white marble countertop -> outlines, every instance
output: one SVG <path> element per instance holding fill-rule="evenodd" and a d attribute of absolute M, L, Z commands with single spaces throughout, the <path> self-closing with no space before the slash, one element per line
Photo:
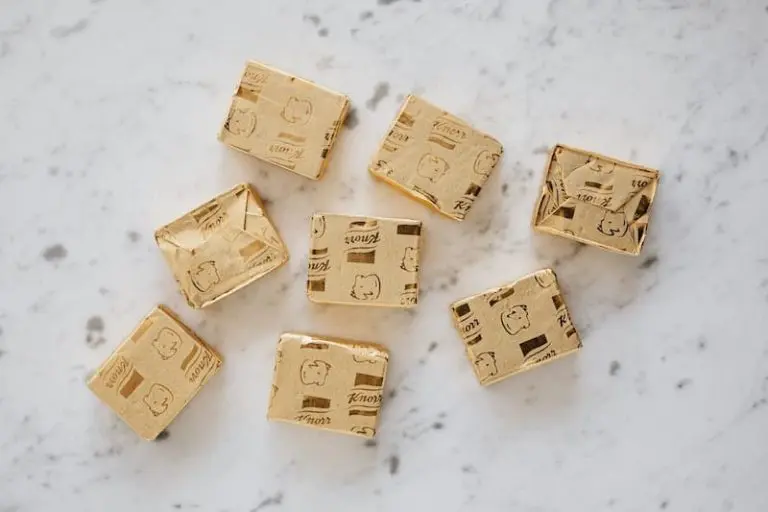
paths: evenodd
<path fill-rule="evenodd" d="M 768 509 L 768 234 L 766 227 L 768 136 L 768 6 L 757 0 L 518 1 L 404 0 L 248 2 L 244 0 L 158 2 L 5 0 L 0 11 L 0 196 L 11 212 L 0 229 L 0 511 L 223 511 L 322 510 L 707 511 L 763 511 Z M 386 343 L 392 353 L 387 393 L 377 443 L 265 421 L 275 342 L 283 330 L 318 332 Z M 250 181 L 268 200 L 271 214 L 293 253 L 289 265 L 202 312 L 187 308 L 151 236 L 155 228 L 241 181 Z M 324 179 L 316 183 L 227 150 L 215 138 L 243 63 L 251 57 L 349 94 L 356 108 Z M 83 381 L 156 303 L 166 303 L 225 356 L 224 368 L 173 424 L 162 442 L 143 442 L 89 392 Z M 504 161 L 463 224 L 443 218 L 368 176 L 366 164 L 406 93 L 417 92 L 503 141 Z M 529 221 L 548 146 L 559 141 L 663 170 L 647 245 L 637 259 L 530 232 Z M 420 218 L 426 227 L 421 304 L 413 311 L 316 306 L 304 294 L 308 217 L 317 210 Z M 557 270 L 585 344 L 581 353 L 484 389 L 477 384 L 450 321 L 448 303 L 549 265 Z"/>

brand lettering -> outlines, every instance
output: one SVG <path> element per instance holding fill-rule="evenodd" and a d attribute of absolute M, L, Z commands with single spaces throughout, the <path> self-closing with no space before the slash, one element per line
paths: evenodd
<path fill-rule="evenodd" d="M 359 234 L 347 234 L 344 240 L 347 245 L 372 245 L 377 244 L 380 240 L 380 236 L 378 231 L 373 233 Z"/>
<path fill-rule="evenodd" d="M 546 353 L 538 358 L 534 359 L 534 363 L 538 363 L 544 361 L 553 357 L 557 354 L 555 350 L 551 349 Z"/>
<path fill-rule="evenodd" d="M 211 231 L 216 229 L 222 225 L 225 221 L 227 216 L 226 213 L 223 213 L 208 221 L 202 228 L 203 231 Z"/>
<path fill-rule="evenodd" d="M 601 197 L 593 195 L 594 194 L 577 193 L 576 196 L 580 201 L 586 202 L 592 204 L 596 206 L 606 207 L 610 204 L 611 198 L 609 197 Z"/>
<path fill-rule="evenodd" d="M 128 369 L 129 365 L 128 361 L 121 356 L 110 371 L 109 375 L 107 376 L 105 385 L 109 388 L 113 388 L 119 381 Z"/>
<path fill-rule="evenodd" d="M 275 260 L 276 256 L 273 252 L 267 252 L 261 257 L 255 260 L 248 265 L 248 268 L 252 268 L 268 264 Z"/>
<path fill-rule="evenodd" d="M 198 362 L 194 367 L 190 375 L 189 380 L 190 383 L 195 383 L 212 360 L 212 356 L 209 351 L 205 350 L 202 356 Z"/>
<path fill-rule="evenodd" d="M 312 425 L 327 425 L 331 423 L 331 419 L 327 416 L 314 416 L 306 414 L 300 414 L 295 417 L 295 421 Z"/>
<path fill-rule="evenodd" d="M 348 394 L 348 404 L 351 405 L 355 404 L 374 405 L 381 404 L 382 396 L 380 392 L 367 393 L 363 392 L 353 392 Z"/>
<path fill-rule="evenodd" d="M 243 80 L 244 83 L 251 85 L 262 85 L 268 80 L 269 75 L 266 71 L 252 69 L 248 69 L 245 73 Z"/>
<path fill-rule="evenodd" d="M 326 259 L 318 261 L 309 261 L 309 272 L 315 274 L 323 273 L 327 272 L 330 268 L 330 259 Z"/>
<path fill-rule="evenodd" d="M 303 152 L 303 148 L 298 147 L 285 143 L 281 143 L 277 142 L 270 144 L 269 149 L 268 147 L 269 152 L 286 159 L 291 160 L 295 160 L 301 157 Z"/>
<path fill-rule="evenodd" d="M 402 143 L 406 143 L 409 139 L 410 138 L 408 134 L 393 130 L 390 134 L 390 138 L 394 141 Z"/>
<path fill-rule="evenodd" d="M 462 332 L 467 333 L 471 332 L 479 328 L 480 324 L 479 319 L 475 318 L 472 319 L 472 320 L 461 327 Z"/>
<path fill-rule="evenodd" d="M 459 126 L 449 121 L 441 120 L 436 120 L 433 125 L 433 131 L 455 141 L 463 141 L 467 136 L 466 132 Z"/>
<path fill-rule="evenodd" d="M 453 207 L 455 211 L 461 211 L 465 212 L 469 210 L 473 202 L 473 201 L 463 198 L 455 201 Z"/>

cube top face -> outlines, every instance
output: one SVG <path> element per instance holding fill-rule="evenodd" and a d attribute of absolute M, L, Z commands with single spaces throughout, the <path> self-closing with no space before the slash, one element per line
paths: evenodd
<path fill-rule="evenodd" d="M 558 144 L 552 151 L 538 201 L 534 210 L 533 225 L 536 230 L 568 238 L 615 252 L 633 255 L 639 255 L 646 237 L 651 205 L 654 199 L 659 179 L 659 171 Z"/>
<path fill-rule="evenodd" d="M 421 222 L 413 220 L 354 216 L 318 213 L 312 216 L 310 252 L 308 267 L 307 296 L 314 302 L 353 305 L 395 307 L 407 308 L 416 306 L 418 302 L 418 292 L 421 231 Z"/>
<path fill-rule="evenodd" d="M 369 167 L 369 171 L 376 177 L 392 185 L 441 213 L 456 220 L 464 219 L 503 153 L 502 145 L 491 137 L 474 129 L 467 123 L 418 97 L 409 95 Z"/>
<path fill-rule="evenodd" d="M 138 435 L 147 440 L 154 440 L 218 370 L 222 362 L 218 353 L 178 320 L 172 312 L 163 306 L 157 306 L 139 325 L 88 381 L 89 388 L 118 414 Z"/>
<path fill-rule="evenodd" d="M 454 323 L 464 342 L 467 354 L 480 384 L 487 385 L 572 352 L 581 347 L 580 339 L 572 323 L 553 271 L 545 269 L 525 277 L 515 282 L 456 302 L 451 306 Z"/>
<path fill-rule="evenodd" d="M 248 62 L 232 101 L 228 115 L 219 134 L 219 139 L 229 146 L 280 167 L 311 179 L 320 179 L 327 165 L 331 150 L 348 111 L 349 101 L 345 95 L 331 91 L 308 81 L 256 62 Z"/>
<path fill-rule="evenodd" d="M 267 215 L 257 194 L 248 184 L 242 184 L 217 197 L 158 230 L 155 235 L 156 241 L 173 273 L 187 302 L 194 308 L 204 307 L 230 294 L 279 267 L 288 260 L 288 250 Z"/>
<path fill-rule="evenodd" d="M 286 333 L 280 337 L 277 349 L 272 390 L 268 413 L 268 419 L 290 422 L 369 438 L 374 436 L 380 410 L 388 362 L 388 351 L 379 345 L 310 335 Z"/>

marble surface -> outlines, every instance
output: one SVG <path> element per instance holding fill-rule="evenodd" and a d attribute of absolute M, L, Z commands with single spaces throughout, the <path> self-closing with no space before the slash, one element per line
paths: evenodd
<path fill-rule="evenodd" d="M 0 230 L 0 511 L 212 511 L 333 510 L 696 511 L 760 511 L 768 509 L 768 240 L 765 198 L 768 186 L 768 5 L 758 0 L 587 0 L 546 2 L 433 0 L 156 2 L 4 0 L 0 23 L 0 200 L 12 209 Z M 382 342 L 392 350 L 387 396 L 376 443 L 265 421 L 275 341 L 283 330 L 303 330 Z M 186 307 L 152 238 L 153 229 L 242 180 L 252 182 L 268 201 L 270 212 L 293 253 L 289 265 L 202 312 Z M 405 93 L 420 94 L 498 137 L 506 146 L 504 161 L 463 224 L 444 219 L 369 177 L 365 166 Z M 316 183 L 227 150 L 214 138 L 243 63 L 256 58 L 349 94 L 355 107 L 324 179 Z M 156 303 L 167 303 L 223 353 L 225 366 L 158 442 L 143 442 L 89 392 L 83 381 Z M 556 142 L 580 146 L 663 170 L 647 246 L 637 259 L 530 232 L 529 221 L 548 146 Z M 412 312 L 313 305 L 304 294 L 308 217 L 317 210 L 422 218 L 426 225 L 421 304 Z M 580 353 L 483 390 L 475 381 L 446 308 L 449 302 L 549 265 L 557 270 L 585 347 Z"/>

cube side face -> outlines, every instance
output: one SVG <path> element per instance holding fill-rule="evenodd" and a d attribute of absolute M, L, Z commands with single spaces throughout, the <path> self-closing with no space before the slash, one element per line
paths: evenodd
<path fill-rule="evenodd" d="M 187 302 L 194 308 L 204 307 L 221 299 L 282 266 L 288 259 L 288 251 L 278 232 L 266 213 L 254 188 L 244 184 L 220 195 L 158 230 L 156 234 L 156 240 Z"/>
<path fill-rule="evenodd" d="M 370 438 L 375 435 L 382 400 L 388 362 L 388 351 L 379 345 L 301 334 L 287 333 L 282 335 L 278 343 L 268 415 L 268 419 L 288 422 Z"/>
<path fill-rule="evenodd" d="M 572 323 L 553 270 L 545 269 L 525 277 L 515 282 L 456 302 L 451 306 L 454 323 L 464 343 L 468 358 L 480 383 L 486 385 L 497 382 L 516 373 L 530 369 L 572 352 L 581 347 L 580 337 Z"/>
<path fill-rule="evenodd" d="M 463 220 L 481 191 L 491 173 L 496 167 L 503 152 L 502 145 L 495 139 L 474 129 L 466 122 L 415 96 L 409 95 L 369 166 L 369 171 L 376 177 L 396 187 L 454 220 Z"/>
<path fill-rule="evenodd" d="M 313 83 L 256 62 L 248 62 L 233 99 L 227 117 L 219 133 L 219 139 L 227 145 L 275 165 L 311 179 L 319 179 L 325 170 L 331 151 L 348 111 L 349 101 L 345 95 L 331 91 Z"/>
<path fill-rule="evenodd" d="M 421 250 L 421 221 L 353 216 L 319 213 L 312 217 L 310 252 L 308 266 L 307 295 L 312 302 L 352 305 L 414 308 L 418 303 L 420 254 Z"/>
<path fill-rule="evenodd" d="M 197 336 L 165 308 L 161 306 L 152 311 L 96 372 L 87 385 L 99 398 L 111 408 L 143 439 L 152 440 L 165 429 L 210 378 L 217 373 L 222 361 L 218 353 Z"/>
<path fill-rule="evenodd" d="M 560 236 L 622 254 L 639 255 L 645 240 L 651 211 L 659 179 L 659 171 L 582 150 L 557 144 L 553 150 L 545 172 L 545 176 L 533 215 L 533 227 L 538 231 Z"/>

